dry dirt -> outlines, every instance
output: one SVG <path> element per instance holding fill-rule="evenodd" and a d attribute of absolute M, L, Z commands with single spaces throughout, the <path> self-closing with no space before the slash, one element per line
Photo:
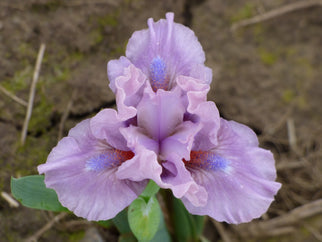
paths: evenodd
<path fill-rule="evenodd" d="M 169 11 L 175 12 L 175 21 L 187 25 L 195 31 L 206 53 L 207 65 L 213 69 L 214 77 L 208 99 L 216 102 L 222 116 L 248 125 L 258 134 L 261 146 L 274 151 L 278 172 L 278 180 L 283 186 L 268 212 L 261 218 L 250 223 L 237 226 L 208 222 L 203 234 L 211 241 L 322 241 L 322 213 L 321 209 L 322 187 L 322 107 L 322 51 L 322 5 L 302 8 L 255 24 L 232 31 L 231 24 L 295 2 L 286 0 L 243 0 L 239 1 L 225 0 L 170 0 L 160 1 L 138 0 L 94 0 L 90 1 L 82 0 L 0 0 L 0 86 L 27 101 L 35 63 L 40 44 L 45 42 L 46 48 L 36 92 L 35 103 L 28 131 L 26 144 L 22 147 L 19 142 L 26 109 L 0 91 L 0 190 L 10 194 L 10 176 L 18 177 L 37 173 L 36 166 L 44 161 L 60 135 L 66 135 L 69 129 L 82 120 L 93 115 L 102 108 L 115 106 L 114 96 L 108 88 L 106 73 L 106 62 L 124 54 L 127 40 L 135 30 L 146 28 L 146 19 L 152 17 L 156 20 L 163 17 Z M 0 241 L 20 241 L 33 235 L 55 215 L 22 207 L 11 208 L 6 200 L 0 198 Z M 40 237 L 40 241 L 79 241 L 84 238 L 86 231 L 96 225 L 87 223 L 73 216 L 67 216 Z M 107 241 L 117 241 L 118 235 L 115 229 L 98 228 L 95 232 Z M 58 129 L 69 102 L 71 107 L 62 131 Z"/>

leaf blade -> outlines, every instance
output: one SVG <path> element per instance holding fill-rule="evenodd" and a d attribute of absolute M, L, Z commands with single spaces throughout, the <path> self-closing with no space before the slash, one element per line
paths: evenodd
<path fill-rule="evenodd" d="M 62 206 L 59 201 L 56 192 L 52 189 L 47 188 L 44 182 L 44 176 L 40 175 L 33 175 L 31 176 L 27 176 L 19 178 L 11 178 L 11 191 L 14 197 L 22 204 L 27 207 L 38 209 L 53 211 L 58 212 L 68 211 L 68 209 Z"/>
<path fill-rule="evenodd" d="M 127 211 L 128 210 L 124 209 L 115 216 L 112 220 L 114 224 L 117 228 L 120 233 L 123 234 L 127 234 L 132 232 L 129 225 L 128 220 L 128 216 Z"/>
<path fill-rule="evenodd" d="M 159 228 L 154 236 L 151 240 L 151 241 L 156 242 L 171 242 L 171 238 L 165 223 L 163 214 L 161 212 Z"/>
<path fill-rule="evenodd" d="M 128 210 L 128 218 L 130 227 L 133 233 L 139 241 L 150 241 L 155 235 L 159 227 L 161 214 L 161 210 L 157 200 L 154 195 L 146 202 L 145 198 L 139 197 L 133 201 Z"/>
<path fill-rule="evenodd" d="M 188 212 L 182 202 L 182 201 L 176 198 L 173 198 L 173 212 L 174 216 L 173 218 L 174 223 L 175 235 L 178 241 L 197 241 L 201 238 L 203 231 L 204 227 L 205 217 L 203 216 L 193 215 Z"/>

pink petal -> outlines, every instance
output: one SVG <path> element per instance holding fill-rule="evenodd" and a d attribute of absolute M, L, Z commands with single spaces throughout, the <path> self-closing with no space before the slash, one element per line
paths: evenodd
<path fill-rule="evenodd" d="M 90 159 L 109 147 L 93 136 L 90 131 L 90 120 L 84 120 L 69 133 L 74 136 L 69 136 L 62 139 L 49 155 L 46 163 L 38 166 L 38 171 L 45 174 L 45 182 L 47 187 L 54 189 L 57 193 L 59 201 L 66 207 L 78 216 L 83 217 L 89 220 L 104 220 L 112 218 L 119 212 L 129 205 L 143 190 L 146 184 L 146 181 L 139 183 L 126 180 L 119 180 L 115 175 L 115 168 L 103 170 L 99 172 L 86 169 L 86 162 Z"/>
<path fill-rule="evenodd" d="M 131 63 L 126 57 L 122 56 L 117 60 L 112 60 L 108 62 L 107 67 L 107 72 L 110 83 L 109 86 L 114 93 L 116 93 L 116 89 L 115 82 L 116 78 L 123 75 L 124 71 L 124 69 L 128 67 Z"/>
<path fill-rule="evenodd" d="M 117 174 L 118 179 L 130 179 L 136 181 L 140 181 L 146 179 L 152 179 L 158 181 L 162 171 L 162 168 L 158 162 L 157 154 L 159 153 L 159 144 L 156 140 L 151 139 L 144 134 L 144 130 L 141 128 L 133 126 L 129 126 L 129 127 L 121 129 L 121 132 L 127 141 L 127 146 L 135 153 L 135 157 L 122 164 L 118 169 Z"/>
<path fill-rule="evenodd" d="M 179 76 L 176 81 L 178 86 L 182 91 L 182 97 L 186 107 L 187 111 L 191 117 L 192 122 L 200 122 L 203 126 L 200 132 L 196 135 L 195 139 L 194 148 L 192 148 L 196 150 L 201 149 L 198 147 L 202 147 L 207 150 L 216 145 L 217 141 L 217 133 L 220 125 L 220 119 L 219 112 L 217 108 L 213 102 L 207 101 L 207 94 L 210 88 L 208 84 L 203 83 L 196 79 L 189 77 Z"/>
<path fill-rule="evenodd" d="M 136 115 L 136 108 L 138 104 L 141 100 L 143 95 L 143 90 L 147 83 L 147 79 L 145 75 L 141 71 L 131 64 L 130 66 L 124 69 L 124 73 L 120 76 L 115 79 L 116 95 L 116 102 L 120 119 L 125 120 L 132 118 Z"/>
<path fill-rule="evenodd" d="M 116 111 L 112 109 L 104 109 L 101 111 L 90 120 L 90 124 L 89 124 L 92 133 L 95 138 L 103 140 L 108 144 L 113 147 L 122 150 L 129 150 L 126 144 L 126 141 L 119 131 L 120 128 L 126 126 L 126 122 L 125 121 L 120 119 Z"/>
<path fill-rule="evenodd" d="M 259 148 L 256 144 L 253 133 L 250 129 L 235 122 L 231 122 L 221 119 L 221 127 L 218 133 L 218 145 L 211 150 L 211 151 L 228 162 L 226 167 L 213 169 L 197 168 L 189 168 L 196 183 L 208 191 L 208 201 L 206 205 L 201 207 L 194 206 L 188 198 L 183 198 L 184 203 L 189 212 L 200 215 L 208 215 L 219 221 L 225 221 L 229 223 L 239 223 L 248 222 L 253 219 L 261 216 L 269 207 L 281 185 L 274 181 L 276 177 L 276 173 L 273 156 L 269 151 Z M 236 132 L 236 127 L 242 128 Z"/>
<path fill-rule="evenodd" d="M 193 123 L 189 121 L 185 121 L 176 127 L 172 135 L 164 139 L 161 144 L 160 156 L 163 160 L 167 160 L 169 159 L 168 155 L 172 153 L 174 153 L 183 159 L 189 159 L 191 150 L 194 140 L 195 135 L 199 132 L 202 126 L 200 123 Z M 182 163 L 182 161 L 179 162 Z"/>
<path fill-rule="evenodd" d="M 155 23 L 151 18 L 148 21 L 149 29 L 134 32 L 127 46 L 126 55 L 131 62 L 137 67 L 141 69 L 147 76 L 150 76 L 150 65 L 154 58 L 160 57 L 166 65 L 167 72 L 171 80 L 174 80 L 176 76 L 180 75 L 191 76 L 201 78 L 206 83 L 210 83 L 211 79 L 210 69 L 204 67 L 205 55 L 203 50 L 197 38 L 192 30 L 180 24 L 173 22 L 174 14 L 172 13 L 166 13 L 166 20 L 162 19 Z"/>
<path fill-rule="evenodd" d="M 192 178 L 189 171 L 186 168 L 183 162 L 183 158 L 189 159 L 190 155 L 191 148 L 193 143 L 195 134 L 201 129 L 201 125 L 187 121 L 176 127 L 173 135 L 163 140 L 161 144 L 160 157 L 163 161 L 162 163 L 163 169 L 161 176 L 162 186 L 171 189 L 173 193 L 177 198 L 181 198 L 184 196 L 188 196 L 195 206 L 205 205 L 206 201 L 205 197 L 207 196 L 206 192 L 199 188 L 199 187 Z M 204 194 L 201 196 L 199 195 Z"/>

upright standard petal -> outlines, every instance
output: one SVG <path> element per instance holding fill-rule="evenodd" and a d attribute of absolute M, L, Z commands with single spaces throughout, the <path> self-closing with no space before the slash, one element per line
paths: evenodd
<path fill-rule="evenodd" d="M 281 185 L 275 181 L 276 177 L 276 172 L 272 153 L 268 151 L 258 147 L 257 139 L 253 131 L 247 127 L 238 123 L 221 119 L 221 125 L 218 134 L 218 144 L 209 150 L 192 150 L 189 161 L 184 161 L 191 174 L 198 185 L 206 190 L 208 194 L 208 200 L 206 205 L 200 207 L 194 206 L 187 197 L 182 199 L 186 207 L 191 213 L 201 215 L 208 215 L 219 221 L 224 221 L 230 223 L 239 223 L 248 222 L 253 219 L 261 216 L 269 207 Z"/>
<path fill-rule="evenodd" d="M 189 76 L 200 79 L 203 82 L 209 84 L 212 78 L 212 70 L 204 65 L 205 59 L 205 54 L 197 38 L 192 30 L 180 24 L 173 22 L 174 18 L 174 13 L 166 13 L 166 19 L 162 19 L 155 23 L 151 17 L 148 21 L 148 27 L 150 28 L 134 32 L 128 43 L 126 51 L 126 58 L 122 57 L 118 60 L 113 60 L 108 63 L 108 74 L 110 81 L 110 87 L 115 92 L 115 79 L 121 72 L 120 70 L 128 66 L 131 62 L 144 73 L 150 81 L 153 91 L 160 89 L 169 90 L 175 85 L 175 78 L 180 75 Z"/>
<path fill-rule="evenodd" d="M 68 136 L 62 139 L 49 155 L 46 163 L 38 166 L 39 173 L 44 173 L 46 186 L 55 190 L 62 205 L 72 211 L 78 216 L 83 217 L 89 220 L 104 220 L 112 218 L 119 212 L 130 204 L 143 190 L 147 181 L 135 182 L 128 179 L 121 180 L 116 177 L 115 172 L 121 164 L 133 158 L 134 154 L 131 150 L 124 151 L 111 146 L 107 143 L 105 139 L 98 139 L 92 134 L 90 126 L 90 120 L 88 119 L 79 124 L 70 131 Z"/>

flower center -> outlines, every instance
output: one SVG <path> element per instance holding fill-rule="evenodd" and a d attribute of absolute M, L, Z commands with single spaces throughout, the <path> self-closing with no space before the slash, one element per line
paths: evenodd
<path fill-rule="evenodd" d="M 150 72 L 151 84 L 152 88 L 155 92 L 159 89 L 167 90 L 169 85 L 169 80 L 167 77 L 166 66 L 164 61 L 158 56 L 159 57 L 154 58 L 151 63 L 150 66 Z"/>
<path fill-rule="evenodd" d="M 210 171 L 228 171 L 230 167 L 230 165 L 229 167 L 230 161 L 221 156 L 218 155 L 213 152 L 208 151 L 204 151 L 198 150 L 200 151 L 191 151 L 190 156 L 190 160 L 188 161 L 187 162 L 184 158 L 183 161 L 187 167 L 188 166 L 194 168 L 201 168 Z"/>
<path fill-rule="evenodd" d="M 134 153 L 131 151 L 124 151 L 116 149 L 110 149 L 105 152 L 92 157 L 88 160 L 86 162 L 86 170 L 91 171 L 99 172 L 108 169 L 114 168 L 120 165 L 121 165 L 121 163 L 134 157 Z"/>

